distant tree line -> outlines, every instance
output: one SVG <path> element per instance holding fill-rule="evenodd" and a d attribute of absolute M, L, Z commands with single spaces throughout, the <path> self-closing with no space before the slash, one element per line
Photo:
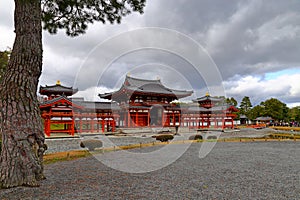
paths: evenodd
<path fill-rule="evenodd" d="M 236 100 L 232 97 L 230 98 L 226 98 L 226 103 L 236 106 L 239 109 L 238 116 L 245 115 L 248 119 L 252 121 L 259 117 L 270 117 L 273 119 L 273 123 L 275 123 L 279 125 L 288 125 L 286 124 L 298 126 L 300 125 L 300 106 L 298 106 L 291 108 L 287 107 L 287 105 L 279 100 L 275 98 L 271 98 L 267 100 L 260 103 L 260 104 L 253 107 L 252 103 L 251 102 L 250 97 L 246 96 L 241 100 L 239 107 L 236 105 L 238 105 Z"/>

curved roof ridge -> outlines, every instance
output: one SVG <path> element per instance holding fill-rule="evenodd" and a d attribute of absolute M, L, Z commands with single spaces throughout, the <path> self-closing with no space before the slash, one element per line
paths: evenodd
<path fill-rule="evenodd" d="M 42 88 L 47 88 L 60 87 L 68 89 L 73 89 L 73 87 L 71 86 L 69 87 L 61 85 L 53 84 L 55 85 L 49 85 L 41 86 L 43 85 L 39 86 Z"/>
<path fill-rule="evenodd" d="M 65 86 L 58 84 L 54 84 L 56 85 L 48 85 L 44 86 L 40 85 L 39 92 L 41 94 L 48 94 L 52 92 L 54 94 L 70 94 L 66 96 L 70 96 L 78 92 L 78 88 L 75 88 L 75 90 L 72 86 L 70 87 Z"/>
<path fill-rule="evenodd" d="M 192 92 L 193 94 L 193 90 L 185 90 L 175 89 L 171 89 L 167 87 L 166 86 L 167 89 L 178 92 Z"/>
<path fill-rule="evenodd" d="M 152 83 L 161 84 L 161 83 L 160 79 L 146 79 L 138 78 L 127 75 L 126 74 L 125 83 L 127 80 L 129 84 L 132 85 L 139 87 L 142 85 L 144 85 L 146 83 Z"/>

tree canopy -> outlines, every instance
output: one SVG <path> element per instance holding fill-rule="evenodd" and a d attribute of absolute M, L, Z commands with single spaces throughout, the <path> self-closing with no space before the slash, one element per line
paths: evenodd
<path fill-rule="evenodd" d="M 107 21 L 111 23 L 120 23 L 122 18 L 123 17 L 129 14 L 133 11 L 136 12 L 143 13 L 143 9 L 145 5 L 146 0 L 111 0 L 109 1 L 101 0 L 42 0 L 42 20 L 44 24 L 43 28 L 54 34 L 60 29 L 65 29 L 67 35 L 72 36 L 76 36 L 85 33 L 89 23 L 93 23 L 95 21 L 99 21 L 103 23 Z"/>
<path fill-rule="evenodd" d="M 263 116 L 265 112 L 264 113 L 264 109 L 261 105 L 257 105 L 255 106 L 251 109 L 248 111 L 247 116 L 250 120 L 254 120 L 258 117 Z"/>
<path fill-rule="evenodd" d="M 283 121 L 281 120 L 288 121 L 288 112 L 289 108 L 286 105 L 286 104 L 275 98 L 271 98 L 261 103 L 261 105 L 264 109 L 264 116 L 269 116 L 278 121 Z"/>
<path fill-rule="evenodd" d="M 226 98 L 226 103 L 230 105 L 237 106 L 238 103 L 237 100 L 232 97 L 230 98 Z"/>
<path fill-rule="evenodd" d="M 243 98 L 240 104 L 240 113 L 246 115 L 247 115 L 249 110 L 252 108 L 252 104 L 249 97 L 247 96 L 243 97 Z"/>
<path fill-rule="evenodd" d="M 298 107 L 294 107 L 290 109 L 289 108 L 289 112 L 288 114 L 289 118 L 291 121 L 295 121 L 300 122 L 300 106 L 296 106 Z"/>

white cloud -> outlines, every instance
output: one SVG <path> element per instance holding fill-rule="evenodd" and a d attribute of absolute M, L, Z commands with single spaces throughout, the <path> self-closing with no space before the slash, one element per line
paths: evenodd
<path fill-rule="evenodd" d="M 15 32 L 14 34 L 13 29 L 11 29 L 6 26 L 0 25 L 0 31 L 1 35 L 0 40 L 0 49 L 1 51 L 5 50 L 9 47 L 10 48 L 12 48 L 15 37 Z"/>
<path fill-rule="evenodd" d="M 288 102 L 289 98 L 293 99 L 298 102 L 300 98 L 300 86 L 299 82 L 300 78 L 300 74 L 288 75 L 283 74 L 279 76 L 272 79 L 267 80 L 257 76 L 249 76 L 241 77 L 237 80 L 225 81 L 224 84 L 228 96 L 236 96 L 240 98 L 240 99 L 244 96 L 248 96 L 257 104 L 268 99 L 272 97 L 277 98 L 288 103 L 295 103 L 293 102 Z"/>
<path fill-rule="evenodd" d="M 113 90 L 113 89 L 105 87 L 106 86 L 101 86 L 97 87 L 91 87 L 81 91 L 79 91 L 74 95 L 71 97 L 84 97 L 84 100 L 87 101 L 95 101 L 99 102 L 99 101 L 103 102 L 107 102 L 109 100 L 103 99 L 101 99 L 98 95 L 103 93 L 112 92 Z"/>
<path fill-rule="evenodd" d="M 237 98 L 250 95 L 254 101 L 258 103 L 271 96 L 279 98 L 289 104 L 300 102 L 299 93 L 299 73 L 282 75 L 268 80 L 264 79 L 265 74 L 292 68 L 300 67 L 300 2 L 276 0 L 269 1 L 257 0 L 246 1 L 242 0 L 232 0 L 228 2 L 216 0 L 205 0 L 175 1 L 169 1 L 151 0 L 146 3 L 145 13 L 141 15 L 134 13 L 122 19 L 122 23 L 113 25 L 98 23 L 90 24 L 86 34 L 75 38 L 70 38 L 65 35 L 63 30 L 53 36 L 43 31 L 44 57 L 44 64 L 40 84 L 54 84 L 57 79 L 61 80 L 64 85 L 72 86 L 80 66 L 93 48 L 110 37 L 126 31 L 148 26 L 155 27 L 169 28 L 184 33 L 205 46 L 218 66 L 225 84 L 227 95 Z M 145 54 L 136 54 L 128 59 L 120 59 L 113 64 L 117 67 L 111 69 L 104 79 L 97 84 L 89 84 L 94 76 L 98 76 L 95 72 L 105 67 L 99 64 L 99 57 L 105 59 L 112 52 L 129 44 L 143 42 L 144 37 L 124 40 L 112 47 L 107 48 L 95 55 L 91 55 L 84 65 L 84 69 L 79 71 L 84 75 L 84 81 L 78 86 L 82 94 L 90 99 L 96 99 L 92 88 L 102 85 L 105 93 L 115 86 L 115 82 L 125 75 L 127 71 L 132 69 L 132 66 L 138 66 L 148 63 L 157 63 L 174 66 L 179 73 L 189 75 L 185 77 L 191 82 L 195 82 L 197 86 L 193 85 L 194 91 L 201 96 L 207 91 L 203 82 L 192 70 L 188 69 L 185 63 L 171 57 L 163 57 L 153 53 L 152 57 L 145 59 Z M 4 50 L 8 46 L 12 47 L 14 38 L 13 17 L 14 1 L 2 1 L 0 9 L 0 50 Z M 151 76 L 147 70 L 141 69 L 138 74 L 144 78 L 154 78 L 157 72 L 165 84 L 173 88 L 184 89 L 190 89 L 171 78 L 174 76 L 164 72 L 162 68 L 158 70 L 154 70 Z M 172 48 L 184 48 L 184 45 L 174 42 Z M 194 52 L 183 51 L 190 55 L 198 55 Z M 207 64 L 202 64 L 202 68 L 207 68 Z M 214 95 L 219 95 L 214 91 L 209 91 Z"/>

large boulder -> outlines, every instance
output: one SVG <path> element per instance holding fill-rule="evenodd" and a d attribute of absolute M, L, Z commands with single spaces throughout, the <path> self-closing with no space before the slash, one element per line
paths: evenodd
<path fill-rule="evenodd" d="M 80 147 L 84 148 L 88 148 L 88 150 L 93 151 L 97 148 L 101 148 L 103 145 L 102 141 L 97 139 L 86 139 L 88 140 L 81 141 L 80 146 Z"/>

